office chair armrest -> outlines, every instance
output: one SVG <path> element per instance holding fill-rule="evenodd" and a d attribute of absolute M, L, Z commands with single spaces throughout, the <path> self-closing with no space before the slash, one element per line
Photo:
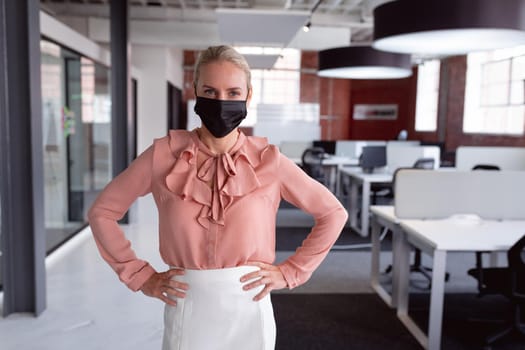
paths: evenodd
<path fill-rule="evenodd" d="M 518 291 L 518 271 L 511 271 L 511 287 L 512 297 L 514 298 L 521 299 L 525 299 L 525 294 L 522 293 Z"/>
<path fill-rule="evenodd" d="M 475 252 L 476 258 L 476 267 L 478 274 L 479 278 L 478 279 L 478 291 L 482 294 L 485 287 L 484 283 L 483 264 L 483 254 L 486 253 L 490 253 L 490 251 L 477 251 Z"/>

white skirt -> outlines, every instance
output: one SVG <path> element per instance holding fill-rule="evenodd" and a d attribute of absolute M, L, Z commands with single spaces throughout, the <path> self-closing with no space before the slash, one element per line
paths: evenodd
<path fill-rule="evenodd" d="M 163 350 L 233 350 L 237 349 L 250 350 L 273 350 L 275 346 L 276 330 L 270 295 L 257 302 L 252 300 L 254 296 L 262 290 L 264 286 L 247 291 L 242 289 L 244 284 L 240 282 L 241 276 L 260 268 L 251 266 L 242 266 L 238 267 L 209 270 L 185 270 L 185 275 L 173 278 L 188 283 L 189 287 L 185 298 L 176 298 L 177 306 L 165 305 L 164 325 Z"/>

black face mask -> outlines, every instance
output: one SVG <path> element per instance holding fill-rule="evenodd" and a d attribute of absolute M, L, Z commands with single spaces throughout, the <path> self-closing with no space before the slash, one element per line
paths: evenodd
<path fill-rule="evenodd" d="M 200 118 L 205 127 L 217 138 L 221 138 L 225 136 L 235 129 L 247 115 L 246 100 L 223 100 L 211 99 L 197 96 L 194 111 Z"/>

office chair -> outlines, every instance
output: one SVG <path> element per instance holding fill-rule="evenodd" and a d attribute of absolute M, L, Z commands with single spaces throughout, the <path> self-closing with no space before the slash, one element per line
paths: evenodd
<path fill-rule="evenodd" d="M 413 168 L 420 169 L 434 169 L 435 163 L 435 159 L 433 158 L 420 158 L 418 159 L 417 159 L 413 166 Z"/>
<path fill-rule="evenodd" d="M 494 171 L 498 171 L 500 170 L 499 166 L 490 164 L 477 164 L 472 167 L 472 170 L 483 170 Z M 475 253 L 476 259 L 476 265 L 477 267 L 481 267 L 482 261 L 482 254 L 487 252 L 480 251 L 476 251 Z"/>
<path fill-rule="evenodd" d="M 488 164 L 477 164 L 471 169 L 474 170 L 500 170 L 500 167 L 496 165 Z"/>
<path fill-rule="evenodd" d="M 302 154 L 301 161 L 302 159 L 302 168 L 307 174 L 321 183 L 325 185 L 325 174 L 322 162 L 325 153 L 323 148 L 319 147 L 310 147 L 305 150 Z"/>
<path fill-rule="evenodd" d="M 476 261 L 476 268 L 468 270 L 468 274 L 478 281 L 478 289 L 480 297 L 488 294 L 496 294 L 505 296 L 511 301 L 511 309 L 508 322 L 505 328 L 494 333 L 485 338 L 485 343 L 489 345 L 504 337 L 514 331 L 525 335 L 525 323 L 522 322 L 521 310 L 525 305 L 525 263 L 523 254 L 525 247 L 525 234 L 507 251 L 508 267 L 502 267 L 483 268 L 481 259 Z"/>

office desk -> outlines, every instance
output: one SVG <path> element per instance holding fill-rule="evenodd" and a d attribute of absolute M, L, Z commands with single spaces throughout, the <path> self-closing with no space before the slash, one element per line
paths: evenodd
<path fill-rule="evenodd" d="M 339 156 L 330 156 L 329 158 L 325 158 L 322 162 L 323 166 L 329 167 L 330 175 L 330 184 L 332 184 L 331 189 L 334 194 L 340 195 L 340 174 L 341 170 L 345 167 L 357 167 L 359 163 L 359 159 Z"/>
<path fill-rule="evenodd" d="M 328 156 L 322 159 L 322 164 L 328 166 L 356 166 L 359 164 L 359 160 L 356 158 L 343 157 L 343 156 L 328 155 Z M 295 157 L 291 158 L 288 158 L 293 161 L 298 165 L 302 165 L 302 161 L 301 157 Z"/>
<path fill-rule="evenodd" d="M 399 270 L 397 274 L 398 282 L 397 316 L 425 349 L 440 350 L 442 323 L 446 262 L 448 252 L 501 251 L 507 250 L 521 237 L 525 234 L 525 220 L 496 221 L 451 218 L 440 220 L 400 220 L 400 226 L 406 239 L 400 241 L 401 248 L 395 252 Z M 432 288 L 431 286 L 428 336 L 422 331 L 408 315 L 409 279 L 409 265 L 410 245 L 414 246 L 431 255 L 433 259 Z"/>
<path fill-rule="evenodd" d="M 340 192 L 340 169 L 346 166 L 351 167 L 357 166 L 359 164 L 359 160 L 356 158 L 343 157 L 343 156 L 328 155 L 328 156 L 322 159 L 322 165 L 329 169 L 329 174 L 328 178 L 329 188 L 334 194 L 338 195 Z M 293 161 L 300 166 L 302 165 L 302 158 L 289 158 Z"/>
<path fill-rule="evenodd" d="M 347 207 L 349 211 L 350 223 L 351 228 L 364 237 L 368 236 L 369 232 L 369 217 L 370 195 L 371 183 L 391 183 L 393 178 L 393 174 L 384 172 L 364 173 L 361 168 L 353 167 L 349 168 L 342 167 L 339 171 L 341 177 L 346 175 L 350 181 L 350 190 L 349 199 Z M 361 213 L 361 226 L 359 227 L 357 223 L 359 209 Z M 359 187 L 362 188 L 361 201 L 359 204 Z"/>
<path fill-rule="evenodd" d="M 371 266 L 371 286 L 386 303 L 393 308 L 396 308 L 399 297 L 399 265 L 398 258 L 401 254 L 402 249 L 406 249 L 407 245 L 401 241 L 405 238 L 400 226 L 400 222 L 394 214 L 394 206 L 370 206 L 371 218 L 371 236 L 372 246 L 371 253 L 372 257 Z M 389 294 L 387 290 L 383 288 L 379 282 L 380 266 L 381 240 L 380 242 L 381 226 L 388 229 L 393 233 L 392 242 L 392 294 Z"/>

